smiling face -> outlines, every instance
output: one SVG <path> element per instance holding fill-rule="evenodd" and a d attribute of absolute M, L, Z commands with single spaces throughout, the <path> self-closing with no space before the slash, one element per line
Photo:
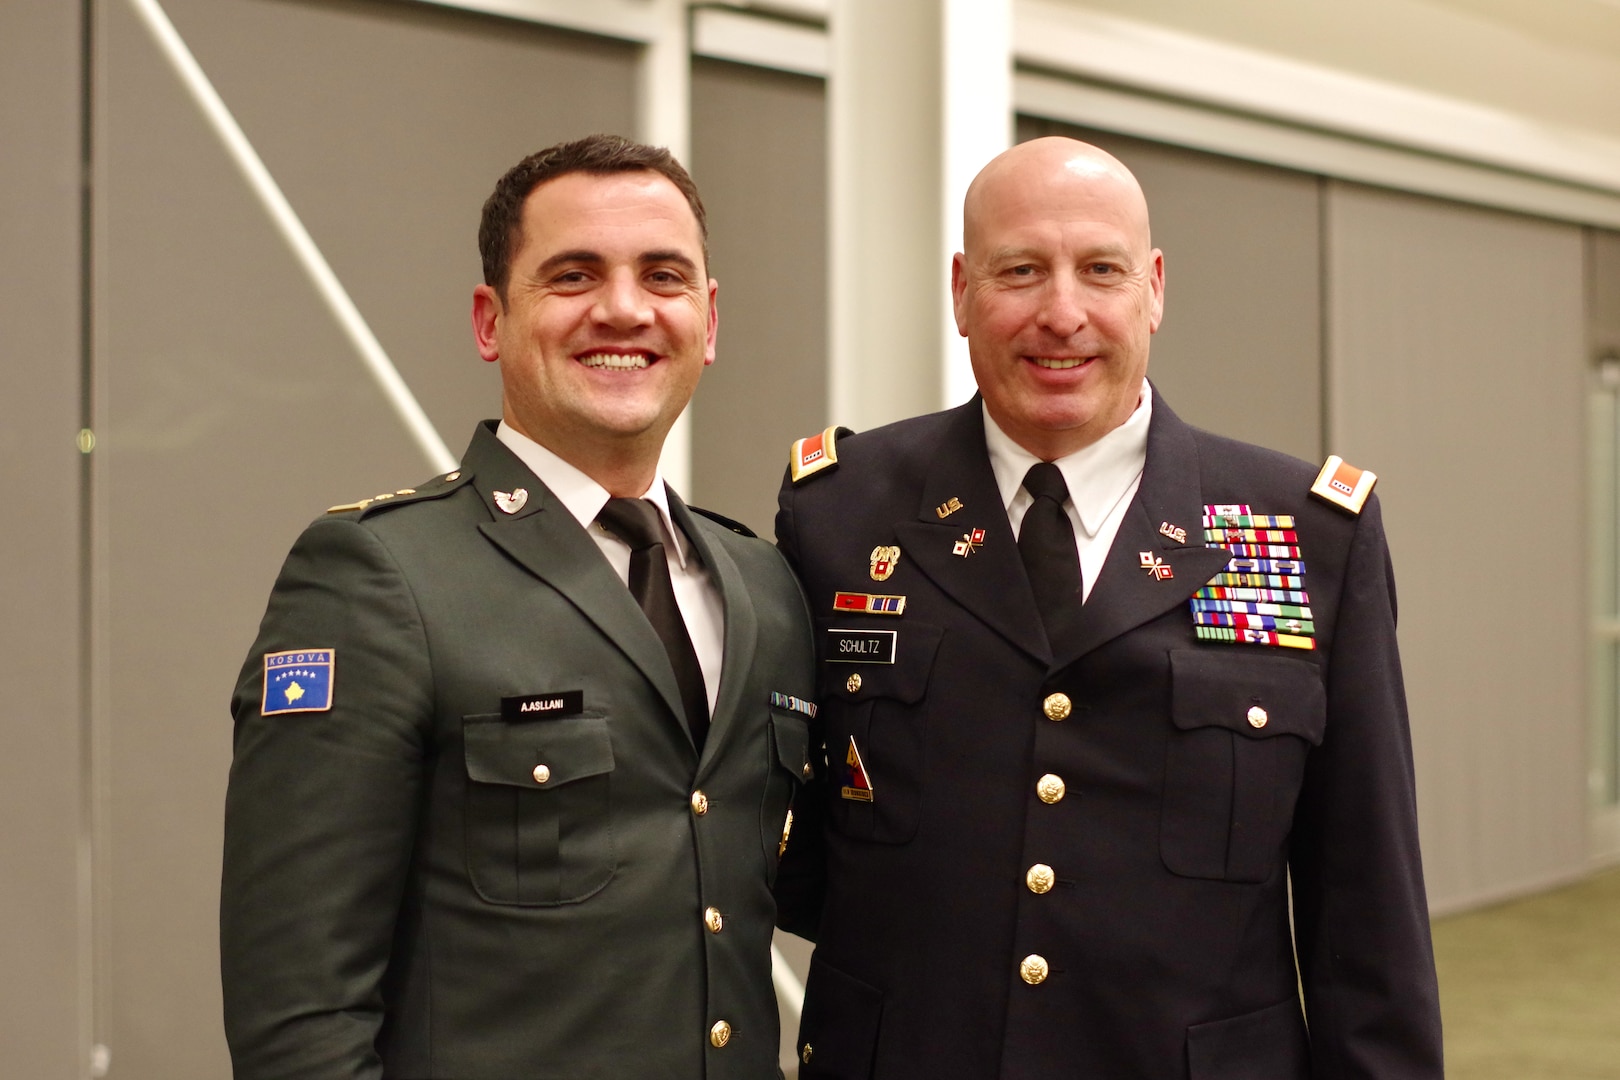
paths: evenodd
<path fill-rule="evenodd" d="M 1162 253 L 1150 247 L 1146 202 L 1134 178 L 1118 160 L 1087 144 L 1059 137 L 1023 143 L 992 160 L 970 186 L 964 209 L 964 251 L 952 260 L 952 294 L 958 330 L 967 338 L 975 377 L 991 417 L 1016 443 L 1049 461 L 1087 446 L 1125 422 L 1138 403 L 1149 356 L 1149 340 L 1162 319 L 1164 284 Z"/>
<path fill-rule="evenodd" d="M 603 483 L 605 475 L 631 473 L 650 479 L 666 434 L 692 395 L 703 368 L 714 361 L 717 284 L 707 278 L 699 227 L 688 201 L 668 179 L 648 169 L 606 174 L 568 173 L 540 184 L 524 202 L 522 240 L 512 257 L 504 295 L 487 284 L 475 288 L 472 323 L 481 357 L 501 364 L 504 421 Z"/>

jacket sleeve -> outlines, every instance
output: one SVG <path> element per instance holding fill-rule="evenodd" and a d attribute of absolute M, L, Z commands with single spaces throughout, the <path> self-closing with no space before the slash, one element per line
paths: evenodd
<path fill-rule="evenodd" d="M 1347 558 L 1327 672 L 1328 717 L 1324 742 L 1310 755 L 1295 819 L 1290 852 L 1297 952 L 1310 1030 L 1313 1076 L 1325 1080 L 1439 1080 L 1443 1076 L 1438 996 L 1418 838 L 1410 732 L 1396 639 L 1394 581 L 1376 498 L 1358 519 Z"/>
<path fill-rule="evenodd" d="M 781 858 L 773 890 L 777 906 L 777 924 L 781 929 L 812 941 L 816 941 L 825 889 L 827 767 L 823 726 L 819 719 L 811 722 L 811 758 L 815 775 L 797 790 L 792 807 L 794 823 L 789 842 Z M 798 544 L 793 513 L 794 492 L 791 480 L 785 478 L 779 496 L 779 510 L 775 525 L 778 546 L 802 584 L 804 577 L 798 557 Z"/>
<path fill-rule="evenodd" d="M 374 1044 L 383 1019 L 382 984 L 412 857 L 424 782 L 424 760 L 433 709 L 426 638 L 409 586 L 379 538 L 351 519 L 331 518 L 315 522 L 298 541 L 284 565 L 234 696 L 234 756 L 227 789 L 220 931 L 225 1026 L 237 1080 L 379 1080 L 383 1069 Z M 329 710 L 263 714 L 264 655 L 282 650 L 334 649 Z"/>

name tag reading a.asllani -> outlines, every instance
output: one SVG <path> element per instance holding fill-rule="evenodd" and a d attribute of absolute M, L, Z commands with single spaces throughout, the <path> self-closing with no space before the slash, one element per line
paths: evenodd
<path fill-rule="evenodd" d="M 856 663 L 891 664 L 895 663 L 898 630 L 864 630 L 832 628 L 827 630 L 828 636 L 826 661 L 833 663 Z"/>
<path fill-rule="evenodd" d="M 583 690 L 570 690 L 501 698 L 502 719 L 509 721 L 552 718 L 579 715 L 584 707 Z"/>

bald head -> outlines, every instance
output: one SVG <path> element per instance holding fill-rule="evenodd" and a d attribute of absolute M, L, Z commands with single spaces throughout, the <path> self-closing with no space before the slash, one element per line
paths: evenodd
<path fill-rule="evenodd" d="M 1097 146 L 1066 137 L 1050 136 L 1021 143 L 996 156 L 979 172 L 968 188 L 964 202 L 964 245 L 970 258 L 986 217 L 1018 211 L 1038 193 L 1069 204 L 1077 212 L 1089 209 L 1115 219 L 1139 235 L 1143 252 L 1152 248 L 1147 201 L 1134 175 L 1121 161 Z"/>
<path fill-rule="evenodd" d="M 990 416 L 1001 429 L 1037 457 L 1050 461 L 1089 445 L 1126 421 L 1140 402 L 1150 342 L 1163 314 L 1163 256 L 1151 246 L 1147 202 L 1135 178 L 1119 160 L 1099 148 L 1076 140 L 1053 137 L 1023 143 L 995 157 L 971 183 L 964 204 L 964 249 L 952 262 L 953 303 L 959 332 L 968 338 L 974 374 Z"/>

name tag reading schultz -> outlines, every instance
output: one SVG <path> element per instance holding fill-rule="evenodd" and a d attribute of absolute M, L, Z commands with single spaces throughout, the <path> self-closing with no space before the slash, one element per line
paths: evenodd
<path fill-rule="evenodd" d="M 897 630 L 862 630 L 833 628 L 828 630 L 829 638 L 826 662 L 889 664 L 895 664 L 897 637 Z"/>

